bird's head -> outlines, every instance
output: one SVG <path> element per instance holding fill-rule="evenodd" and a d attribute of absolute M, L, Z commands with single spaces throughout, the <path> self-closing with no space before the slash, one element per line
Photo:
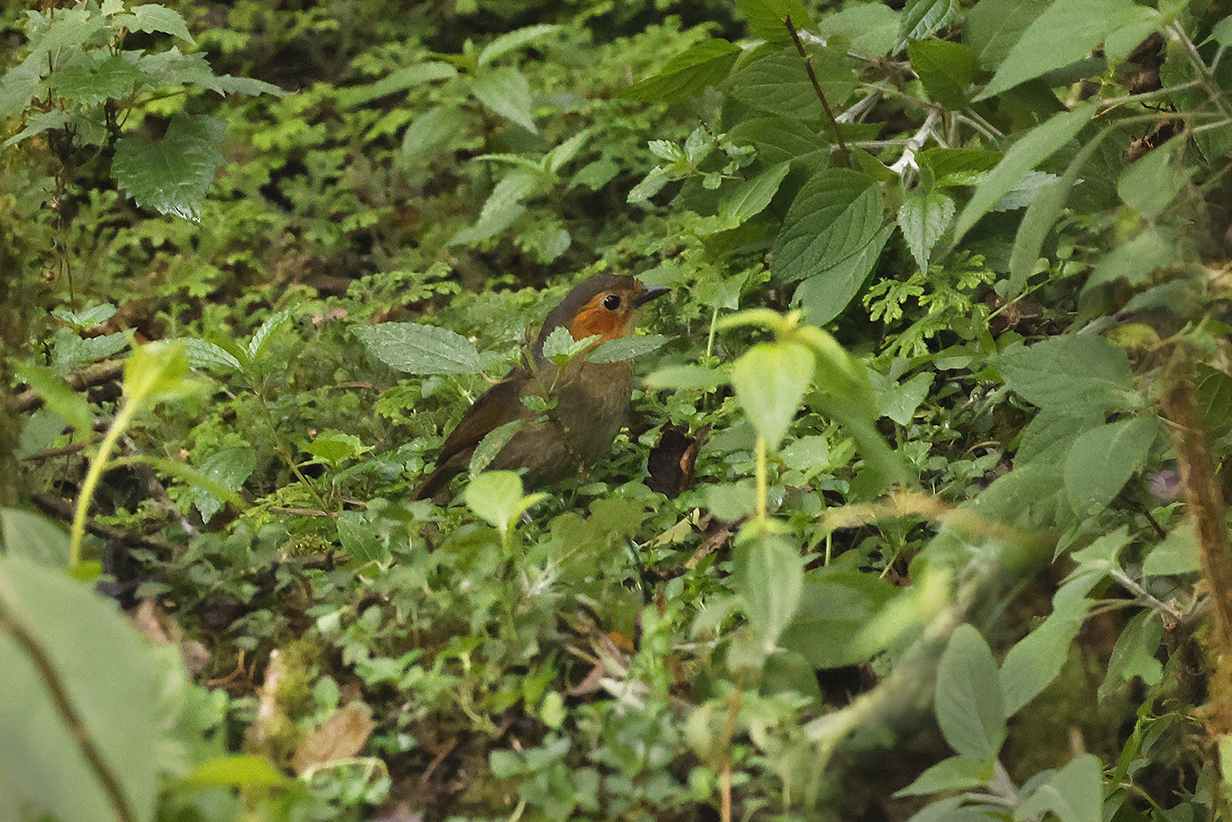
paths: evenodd
<path fill-rule="evenodd" d="M 575 341 L 598 335 L 598 343 L 627 336 L 631 332 L 636 309 L 653 299 L 666 293 L 668 289 L 662 286 L 645 286 L 633 277 L 625 275 L 599 274 L 589 278 L 573 288 L 561 303 L 547 315 L 535 348 L 540 351 L 546 338 L 556 327 L 568 328 Z"/>

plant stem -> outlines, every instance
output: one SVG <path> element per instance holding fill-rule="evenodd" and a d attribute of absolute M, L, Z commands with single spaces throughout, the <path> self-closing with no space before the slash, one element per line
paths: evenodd
<path fill-rule="evenodd" d="M 766 441 L 764 436 L 758 435 L 756 442 L 756 503 L 757 518 L 764 532 L 767 519 L 767 475 L 766 452 Z"/>
<path fill-rule="evenodd" d="M 835 165 L 843 167 L 850 167 L 851 163 L 850 154 L 839 129 L 838 124 L 812 67 L 812 58 L 805 50 L 801 39 L 789 15 L 783 18 L 783 22 L 789 32 L 798 52 L 804 63 L 805 69 L 817 96 L 821 103 L 836 144 L 836 158 Z"/>
<path fill-rule="evenodd" d="M 108 465 L 108 458 L 136 411 L 137 403 L 129 398 L 122 405 L 99 446 L 98 452 L 92 460 L 79 494 L 70 534 L 70 546 L 69 569 L 77 568 L 81 558 L 81 546 L 85 530 L 87 512 L 100 479 Z"/>

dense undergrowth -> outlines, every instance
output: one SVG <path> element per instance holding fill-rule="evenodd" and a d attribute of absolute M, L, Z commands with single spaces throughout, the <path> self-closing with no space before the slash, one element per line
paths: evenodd
<path fill-rule="evenodd" d="M 1188 820 L 1226 813 L 1232 584 L 1221 466 L 1232 430 L 1232 381 L 1226 340 L 1232 138 L 1232 17 L 1207 0 L 1132 0 L 670 3 L 544 2 L 144 4 L 107 0 L 4 11 L 0 98 L 0 340 L 0 670 L 0 818 L 17 820 L 642 819 Z M 672 292 L 647 306 L 631 349 L 643 379 L 610 462 L 530 498 L 510 474 L 477 473 L 451 506 L 410 499 L 448 430 L 571 285 L 598 271 L 630 273 Z"/>

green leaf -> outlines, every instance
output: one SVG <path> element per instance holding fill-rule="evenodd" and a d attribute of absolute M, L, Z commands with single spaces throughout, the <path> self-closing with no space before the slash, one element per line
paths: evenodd
<path fill-rule="evenodd" d="M 802 344 L 788 341 L 778 341 L 771 343 L 760 343 L 752 347 L 731 366 L 731 379 L 741 406 L 760 435 L 764 437 L 769 448 L 776 449 L 783 439 L 798 409 L 814 373 L 815 363 L 812 352 Z"/>
<path fill-rule="evenodd" d="M 339 513 L 336 523 L 336 531 L 339 542 L 351 559 L 363 563 L 373 562 L 384 566 L 390 562 L 392 555 L 389 545 L 382 533 L 378 523 L 372 521 L 369 515 L 361 511 L 345 510 Z"/>
<path fill-rule="evenodd" d="M 1092 335 L 1050 338 L 1028 347 L 1015 345 L 1007 349 L 998 360 L 998 366 L 1008 386 L 1030 402 L 1042 408 L 1070 409 L 1081 407 L 1111 408 L 1122 404 L 1132 387 L 1130 365 L 1124 350 L 1104 338 Z"/>
<path fill-rule="evenodd" d="M 910 44 L 908 51 L 913 70 L 919 77 L 930 99 L 948 108 L 961 109 L 969 105 L 966 90 L 971 86 L 980 67 L 978 58 L 968 46 L 941 40 L 924 40 Z"/>
<path fill-rule="evenodd" d="M 771 266 L 776 275 L 786 280 L 797 280 L 818 275 L 863 252 L 882 227 L 882 202 L 877 184 L 871 177 L 846 169 L 829 169 L 816 174 L 803 186 L 790 207 L 773 248 Z"/>
<path fill-rule="evenodd" d="M 623 92 L 623 97 L 642 102 L 671 102 L 696 93 L 706 87 L 716 85 L 725 78 L 741 52 L 741 48 L 721 38 L 713 38 L 691 46 L 680 54 L 670 59 L 656 75 L 638 82 Z"/>
<path fill-rule="evenodd" d="M 304 450 L 313 456 L 315 461 L 335 466 L 346 460 L 355 459 L 372 450 L 370 446 L 364 446 L 361 439 L 357 436 L 336 431 L 329 431 L 318 434 L 309 442 L 303 446 Z"/>
<path fill-rule="evenodd" d="M 827 669 L 865 662 L 871 652 L 856 640 L 861 631 L 893 597 L 898 589 L 878 575 L 832 566 L 807 573 L 797 616 L 780 636 L 780 645 L 803 655 L 816 669 Z"/>
<path fill-rule="evenodd" d="M 403 67 L 368 85 L 338 89 L 337 94 L 338 104 L 345 108 L 353 108 L 381 97 L 408 89 L 426 83 L 454 77 L 458 74 L 457 68 L 446 63 L 433 61 L 427 61 Z"/>
<path fill-rule="evenodd" d="M 772 43 L 791 43 L 790 34 L 783 21 L 789 16 L 798 32 L 813 29 L 813 22 L 807 10 L 799 0 L 739 0 L 739 7 L 751 34 Z"/>
<path fill-rule="evenodd" d="M 1009 284 L 1006 292 L 1008 296 L 1016 296 L 1022 293 L 1030 274 L 1036 265 L 1044 240 L 1058 220 L 1071 190 L 1071 182 L 1065 179 L 1059 179 L 1042 186 L 1028 207 L 1016 235 L 1011 255 Z"/>
<path fill-rule="evenodd" d="M 154 3 L 147 3 L 130 7 L 130 15 L 119 15 L 112 21 L 133 31 L 153 33 L 165 33 L 178 37 L 191 44 L 195 43 L 189 31 L 185 20 L 179 13 L 163 5 Z"/>
<path fill-rule="evenodd" d="M 264 353 L 274 333 L 294 316 L 295 309 L 288 308 L 275 313 L 265 320 L 253 335 L 246 348 L 248 354 L 254 362 L 259 361 Z"/>
<path fill-rule="evenodd" d="M 28 363 L 18 363 L 16 370 L 18 375 L 43 398 L 45 406 L 55 413 L 78 432 L 87 436 L 92 432 L 94 414 L 85 396 L 72 390 L 50 369 Z"/>
<path fill-rule="evenodd" d="M 1074 512 L 1080 516 L 1085 516 L 1107 506 L 1128 480 L 1146 459 L 1159 429 L 1159 419 L 1150 417 L 1133 419 L 1107 424 L 1081 434 L 1075 441 L 1066 459 L 1063 476 L 1066 492 Z"/>
<path fill-rule="evenodd" d="M 93 822 L 118 818 L 115 808 L 49 694 L 46 676 L 52 674 L 114 778 L 134 820 L 152 820 L 166 751 L 176 748 L 168 735 L 176 692 L 166 690 L 173 680 L 164 656 L 154 654 L 138 637 L 114 605 L 85 584 L 19 556 L 0 557 L 0 605 L 6 618 L 18 622 L 45 654 L 51 672 L 37 668 L 27 650 L 15 641 L 11 630 L 0 631 L 0 670 L 4 670 L 4 688 L 10 698 L 0 700 L 0 790 L 23 801 L 32 819 L 48 814 L 63 822 Z"/>
<path fill-rule="evenodd" d="M 449 330 L 437 327 L 412 323 L 384 323 L 379 325 L 356 329 L 354 333 L 378 360 L 400 371 L 418 374 L 469 374 L 481 371 L 478 353 L 467 339 Z"/>
<path fill-rule="evenodd" d="M 723 89 L 740 101 L 754 108 L 790 119 L 812 121 L 824 118 L 825 112 L 802 59 L 794 48 L 784 47 L 737 70 L 723 85 Z M 845 53 L 812 44 L 807 49 L 812 67 L 824 94 L 832 109 L 842 106 L 856 86 L 855 74 L 847 63 Z"/>
<path fill-rule="evenodd" d="M 105 60 L 96 66 L 79 63 L 70 64 L 54 72 L 48 82 L 59 95 L 76 104 L 91 107 L 108 99 L 119 99 L 128 96 L 144 77 L 143 73 L 132 61 L 121 55 L 116 55 Z"/>
<path fill-rule="evenodd" d="M 249 755 L 236 755 L 211 759 L 201 763 L 178 781 L 176 785 L 195 788 L 204 787 L 264 788 L 285 785 L 290 779 L 264 757 Z"/>
<path fill-rule="evenodd" d="M 0 149 L 7 148 L 30 137 L 49 131 L 64 127 L 73 120 L 73 115 L 69 112 L 57 109 L 51 111 L 38 113 L 28 118 L 26 127 L 0 145 Z"/>
<path fill-rule="evenodd" d="M 1188 181 L 1188 175 L 1181 164 L 1184 140 L 1171 140 L 1135 162 L 1122 172 L 1117 183 L 1117 192 L 1123 202 L 1140 213 L 1148 221 L 1156 218 L 1169 206 Z"/>
<path fill-rule="evenodd" d="M 898 12 L 883 4 L 874 3 L 851 6 L 823 18 L 816 26 L 817 34 L 825 40 L 835 36 L 847 37 L 854 51 L 871 56 L 885 55 L 895 47 L 900 22 Z"/>
<path fill-rule="evenodd" d="M 468 469 L 469 476 L 473 478 L 477 476 L 487 468 L 504 447 L 522 427 L 524 420 L 517 419 L 498 426 L 484 436 L 473 452 Z"/>
<path fill-rule="evenodd" d="M 642 335 L 638 334 L 610 340 L 599 345 L 592 352 L 587 355 L 587 361 L 595 363 L 605 363 L 629 360 L 657 350 L 667 343 L 667 338 L 661 335 Z"/>
<path fill-rule="evenodd" d="M 1150 550 L 1142 565 L 1142 575 L 1148 577 L 1179 575 L 1197 572 L 1200 568 L 1200 551 L 1196 532 L 1191 521 L 1184 521 L 1173 530 L 1157 545 Z"/>
<path fill-rule="evenodd" d="M 185 347 L 177 342 L 154 341 L 135 348 L 125 364 L 123 387 L 125 396 L 132 402 L 156 401 L 166 396 L 179 394 L 185 387 L 189 364 Z"/>
<path fill-rule="evenodd" d="M 945 759 L 927 769 L 909 785 L 893 793 L 894 797 L 912 796 L 974 788 L 989 782 L 996 775 L 993 761 L 959 755 Z"/>
<path fill-rule="evenodd" d="M 1010 649 L 1003 662 L 999 675 L 1004 715 L 1008 718 L 1024 707 L 1048 686 L 1056 677 L 1067 660 L 1072 642 L 1094 602 L 1086 596 L 1103 575 L 1087 573 L 1065 582 L 1052 597 L 1052 614 Z"/>
<path fill-rule="evenodd" d="M 1155 656 L 1158 652 L 1163 633 L 1163 622 L 1160 615 L 1153 610 L 1145 610 L 1132 617 L 1122 630 L 1113 648 L 1107 664 L 1104 678 L 1097 691 L 1097 699 L 1102 704 L 1111 692 L 1123 683 L 1139 676 L 1147 686 L 1157 685 L 1163 677 L 1163 666 Z"/>
<path fill-rule="evenodd" d="M 961 10 L 958 0 L 908 0 L 903 9 L 895 52 L 905 48 L 909 42 L 926 39 L 957 18 Z"/>
<path fill-rule="evenodd" d="M 1042 819 L 1048 811 L 1054 813 L 1061 822 L 1101 822 L 1103 815 L 1103 785 L 1101 777 L 1102 767 L 1100 760 L 1092 754 L 1084 754 L 1073 759 L 1044 784 L 1038 786 L 1015 810 L 1015 819 Z"/>
<path fill-rule="evenodd" d="M 790 169 L 790 163 L 783 162 L 771 167 L 755 177 L 742 183 L 729 194 L 725 195 L 719 202 L 718 215 L 724 230 L 737 227 L 763 211 L 770 203 Z"/>
<path fill-rule="evenodd" d="M 803 560 L 796 546 L 777 535 L 764 533 L 738 545 L 733 552 L 733 579 L 736 592 L 741 598 L 751 625 L 761 641 L 766 652 L 772 650 L 783 631 L 794 617 L 801 600 L 804 583 Z"/>
<path fill-rule="evenodd" d="M 1087 57 L 1109 34 L 1134 17 L 1133 0 L 1057 0 L 1028 26 L 1006 56 L 988 85 L 975 99 L 980 100 L 994 96 L 1022 83 Z"/>
<path fill-rule="evenodd" d="M 528 80 L 520 71 L 511 67 L 499 67 L 483 74 L 472 84 L 472 92 L 486 108 L 496 114 L 507 118 L 533 134 L 537 134 L 538 130 L 530 111 L 532 99 Z"/>
<path fill-rule="evenodd" d="M 1220 438 L 1232 431 L 1232 377 L 1222 371 L 1202 363 L 1195 363 L 1195 390 L 1196 398 L 1208 436 L 1212 438 Z"/>
<path fill-rule="evenodd" d="M 884 248 L 894 229 L 892 224 L 881 229 L 860 252 L 804 280 L 793 295 L 793 304 L 798 304 L 805 310 L 807 319 L 810 324 L 819 326 L 829 322 L 840 314 L 860 292 L 869 275 L 873 271 Z"/>
<path fill-rule="evenodd" d="M 870 371 L 870 377 L 879 414 L 888 418 L 901 425 L 908 425 L 919 407 L 927 396 L 936 374 L 932 372 L 922 371 L 901 383 L 881 375 L 874 371 Z"/>
<path fill-rule="evenodd" d="M 226 368 L 241 372 L 245 370 L 239 359 L 219 345 L 203 340 L 192 338 L 184 338 L 177 341 L 184 345 L 191 366 L 208 369 Z"/>
<path fill-rule="evenodd" d="M 977 55 L 983 68 L 993 72 L 1001 63 L 1026 30 L 1051 4 L 1052 0 L 982 0 L 967 12 L 965 30 L 963 36 L 964 41 Z"/>
<path fill-rule="evenodd" d="M 789 118 L 766 116 L 743 120 L 732 127 L 727 136 L 737 144 L 751 144 L 756 148 L 758 160 L 768 165 L 795 160 L 813 166 L 812 160 L 823 157 L 829 150 L 823 139 L 811 125 Z"/>
<path fill-rule="evenodd" d="M 543 357 L 552 361 L 558 366 L 562 367 L 572 358 L 583 351 L 597 340 L 598 335 L 593 335 L 579 340 L 575 340 L 569 330 L 564 326 L 555 327 L 544 341 L 541 352 Z"/>
<path fill-rule="evenodd" d="M 14 508 L 0 508 L 0 545 L 8 555 L 24 557 L 47 567 L 61 569 L 67 567 L 70 553 L 68 535 L 61 527 L 43 517 L 30 512 Z"/>
<path fill-rule="evenodd" d="M 522 28 L 504 34 L 498 37 L 481 50 L 477 59 L 477 65 L 481 67 L 485 66 L 508 52 L 520 49 L 560 29 L 558 25 L 541 24 Z"/>
<path fill-rule="evenodd" d="M 728 382 L 728 378 L 721 371 L 694 364 L 685 364 L 661 368 L 648 375 L 643 381 L 646 386 L 655 390 L 668 389 L 710 391 Z"/>
<path fill-rule="evenodd" d="M 920 271 L 927 272 L 932 249 L 945 234 L 953 219 L 956 209 L 954 201 L 946 195 L 936 191 L 925 193 L 911 191 L 907 195 L 898 213 L 898 224 Z"/>
<path fill-rule="evenodd" d="M 473 511 L 503 533 L 511 529 L 520 515 L 547 495 L 540 493 L 524 496 L 522 478 L 514 471 L 492 471 L 479 474 L 470 481 L 464 492 L 465 502 Z"/>
<path fill-rule="evenodd" d="M 172 116 L 166 133 L 161 141 L 151 140 L 142 135 L 124 137 L 117 141 L 113 170 L 116 179 L 141 206 L 194 221 L 199 219 L 201 202 L 214 179 L 216 170 L 223 160 L 220 150 L 224 126 L 223 122 L 206 116 L 177 113 Z"/>
<path fill-rule="evenodd" d="M 237 447 L 220 451 L 212 455 L 201 464 L 200 471 L 207 478 L 228 491 L 234 492 L 238 491 L 255 470 L 257 462 L 257 452 L 250 447 Z M 196 489 L 190 499 L 199 512 L 204 523 L 208 524 L 212 518 L 222 507 L 223 503 L 217 496 L 203 489 Z"/>
<path fill-rule="evenodd" d="M 522 200 L 540 191 L 544 187 L 545 175 L 525 168 L 516 168 L 498 182 L 483 207 L 474 225 L 459 232 L 449 241 L 450 245 L 473 244 L 489 238 L 510 227 L 526 211 Z"/>
<path fill-rule="evenodd" d="M 1011 147 L 1000 162 L 977 187 L 971 199 L 961 213 L 954 228 L 954 243 L 958 242 L 980 217 L 986 213 L 1030 171 L 1068 143 L 1096 113 L 1099 104 L 1089 101 L 1071 111 L 1059 114 L 1028 132 Z"/>
<path fill-rule="evenodd" d="M 1082 290 L 1083 295 L 1102 285 L 1123 280 L 1132 286 L 1138 287 L 1148 282 L 1152 273 L 1179 260 L 1178 239 L 1173 232 L 1159 228 L 1149 228 L 1129 241 L 1115 245 L 1098 264 L 1089 276 Z"/>
<path fill-rule="evenodd" d="M 990 650 L 984 639 L 974 627 L 964 624 L 955 631 L 942 655 L 939 665 L 934 704 L 938 723 L 947 742 L 958 754 L 984 761 L 991 761 L 997 756 L 1007 734 L 998 672 Z"/>

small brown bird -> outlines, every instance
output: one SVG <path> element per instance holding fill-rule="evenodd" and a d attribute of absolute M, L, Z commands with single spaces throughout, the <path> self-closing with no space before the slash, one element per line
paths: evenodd
<path fill-rule="evenodd" d="M 415 491 L 414 499 L 434 497 L 456 475 L 467 469 L 478 444 L 497 427 L 520 419 L 522 425 L 486 467 L 490 470 L 520 470 L 527 490 L 540 487 L 576 473 L 579 469 L 592 466 L 609 454 L 614 438 L 625 423 L 632 392 L 633 370 L 630 362 L 591 363 L 581 353 L 570 360 L 563 371 L 543 356 L 544 343 L 553 330 L 564 326 L 576 341 L 597 335 L 596 345 L 631 334 L 636 309 L 669 290 L 661 286 L 645 286 L 631 276 L 598 273 L 573 288 L 548 315 L 527 357 L 475 402 L 443 444 L 434 469 Z M 536 395 L 548 405 L 542 415 L 528 406 L 522 399 Z"/>

